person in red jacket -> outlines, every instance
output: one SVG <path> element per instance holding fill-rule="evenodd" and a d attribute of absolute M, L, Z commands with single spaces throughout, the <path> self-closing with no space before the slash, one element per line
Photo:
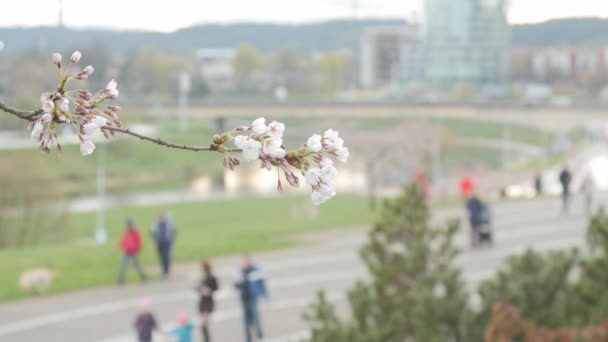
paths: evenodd
<path fill-rule="evenodd" d="M 132 262 L 142 281 L 146 281 L 146 276 L 139 262 L 137 257 L 142 245 L 141 237 L 139 232 L 133 221 L 130 218 L 127 222 L 127 226 L 119 243 L 119 247 L 123 253 L 120 263 L 118 279 L 118 284 L 121 285 L 124 283 L 125 274 L 128 262 Z"/>
<path fill-rule="evenodd" d="M 460 181 L 460 186 L 461 196 L 466 199 L 473 194 L 474 187 L 473 181 L 470 176 L 464 176 Z"/>

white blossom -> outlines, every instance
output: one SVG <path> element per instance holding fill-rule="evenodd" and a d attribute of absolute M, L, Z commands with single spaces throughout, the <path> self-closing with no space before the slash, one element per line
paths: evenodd
<path fill-rule="evenodd" d="M 78 62 L 81 58 L 82 55 L 81 54 L 79 51 L 75 51 L 72 55 L 70 60 L 72 64 L 78 63 Z"/>
<path fill-rule="evenodd" d="M 118 89 L 117 88 L 117 83 L 113 78 L 107 85 L 105 89 L 105 90 L 108 94 L 110 98 L 115 99 L 118 97 L 119 93 Z"/>
<path fill-rule="evenodd" d="M 87 139 L 83 139 L 81 142 L 80 147 L 81 154 L 85 156 L 89 155 L 93 153 L 95 149 L 95 145 L 94 144 L 91 140 Z"/>
<path fill-rule="evenodd" d="M 340 161 L 344 163 L 346 163 L 350 154 L 348 148 L 344 147 L 339 149 L 335 152 L 336 154 L 336 158 Z"/>
<path fill-rule="evenodd" d="M 100 128 L 106 125 L 108 120 L 100 116 L 94 116 L 90 123 L 94 124 L 97 128 Z"/>
<path fill-rule="evenodd" d="M 263 150 L 265 154 L 266 154 L 272 158 L 282 158 L 286 155 L 286 151 L 282 148 L 283 141 L 282 139 L 278 139 L 266 138 L 263 145 Z"/>
<path fill-rule="evenodd" d="M 52 56 L 52 62 L 57 65 L 59 66 L 62 59 L 62 58 L 61 54 L 57 53 L 54 53 Z"/>
<path fill-rule="evenodd" d="M 45 114 L 41 116 L 40 121 L 41 122 L 44 124 L 47 123 L 49 123 L 52 119 L 53 118 L 51 114 L 47 113 L 45 113 Z"/>
<path fill-rule="evenodd" d="M 333 178 L 337 175 L 337 171 L 334 165 L 332 160 L 328 158 L 323 158 L 320 163 L 321 169 L 320 167 L 322 177 L 325 182 L 329 182 L 333 180 Z"/>
<path fill-rule="evenodd" d="M 243 150 L 243 156 L 245 160 L 249 161 L 253 161 L 259 159 L 260 152 L 262 148 L 262 144 L 258 141 L 253 139 L 247 139 L 242 148 Z"/>
<path fill-rule="evenodd" d="M 63 98 L 60 105 L 60 110 L 63 112 L 69 112 L 69 105 L 70 103 L 68 99 L 67 98 Z"/>
<path fill-rule="evenodd" d="M 343 139 L 339 137 L 339 133 L 333 129 L 329 129 L 324 133 L 323 138 L 324 147 L 331 152 L 336 151 L 342 148 L 343 148 L 344 141 Z"/>
<path fill-rule="evenodd" d="M 41 95 L 40 99 L 41 103 L 43 103 L 48 100 L 50 99 L 52 94 L 50 93 L 46 92 L 42 94 Z"/>
<path fill-rule="evenodd" d="M 246 136 L 239 135 L 241 136 L 236 136 L 234 139 L 234 143 L 237 148 L 242 149 L 245 143 L 245 141 L 249 138 Z"/>
<path fill-rule="evenodd" d="M 322 136 L 318 134 L 313 134 L 307 141 L 306 146 L 313 152 L 320 152 L 323 148 L 321 140 L 322 140 Z"/>
<path fill-rule="evenodd" d="M 119 90 L 115 89 L 108 91 L 109 98 L 114 99 L 118 98 L 119 94 Z"/>
<path fill-rule="evenodd" d="M 44 102 L 43 100 L 42 107 L 43 111 L 46 113 L 52 112 L 54 110 L 55 106 L 54 102 L 50 100 L 45 100 Z"/>
<path fill-rule="evenodd" d="M 266 134 L 268 130 L 268 128 L 265 124 L 265 118 L 261 117 L 253 121 L 252 126 L 252 132 L 253 132 L 255 136 L 260 136 Z"/>
<path fill-rule="evenodd" d="M 339 133 L 336 131 L 332 129 L 328 129 L 323 135 L 323 138 L 328 140 L 332 140 L 332 141 L 338 138 L 339 137 Z"/>
<path fill-rule="evenodd" d="M 117 88 L 117 83 L 113 78 L 107 85 L 105 89 L 105 90 L 110 91 L 116 90 Z"/>
<path fill-rule="evenodd" d="M 37 141 L 40 141 L 42 137 L 42 132 L 44 127 L 43 123 L 39 120 L 37 121 L 36 121 L 32 127 L 31 134 L 31 138 Z"/>
<path fill-rule="evenodd" d="M 318 185 L 322 180 L 322 173 L 321 169 L 316 167 L 312 167 L 307 170 L 306 171 L 304 176 L 305 178 L 306 183 L 313 186 Z"/>
<path fill-rule="evenodd" d="M 243 150 L 243 156 L 245 160 L 252 161 L 259 159 L 260 152 L 262 148 L 262 144 L 258 141 L 250 138 L 246 136 L 240 136 L 234 137 L 234 143 L 236 147 Z"/>
<path fill-rule="evenodd" d="M 312 202 L 315 206 L 318 206 L 325 202 L 327 200 L 323 194 L 317 191 L 313 191 L 311 194 L 311 198 Z"/>
<path fill-rule="evenodd" d="M 336 193 L 335 189 L 330 185 L 322 183 L 320 186 L 311 193 L 311 199 L 314 205 L 318 206 L 322 204 L 333 197 Z"/>
<path fill-rule="evenodd" d="M 88 136 L 91 136 L 96 133 L 99 128 L 93 123 L 92 122 L 82 125 L 84 134 Z"/>
<path fill-rule="evenodd" d="M 282 138 L 285 129 L 285 125 L 282 123 L 276 121 L 272 121 L 268 126 L 268 134 L 271 138 L 278 139 Z"/>

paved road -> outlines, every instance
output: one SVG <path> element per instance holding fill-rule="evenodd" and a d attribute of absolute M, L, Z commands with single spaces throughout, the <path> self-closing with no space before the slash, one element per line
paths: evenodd
<path fill-rule="evenodd" d="M 135 284 L 120 288 L 103 288 L 50 297 L 0 305 L 0 340 L 14 342 L 37 341 L 114 342 L 133 341 L 130 329 L 138 298 L 147 295 L 152 297 L 155 310 L 162 321 L 168 326 L 177 312 L 186 311 L 193 313 L 196 299 L 192 288 L 198 275 L 197 265 L 179 265 L 174 280 L 144 285 Z M 308 235 L 302 238 L 309 242 L 305 247 L 256 255 L 257 259 L 268 274 L 272 301 L 263 307 L 263 316 L 270 341 L 290 341 L 306 335 L 306 327 L 301 318 L 301 312 L 311 300 L 317 289 L 324 288 L 329 292 L 330 298 L 340 306 L 345 308 L 344 292 L 356 278 L 365 278 L 365 271 L 357 256 L 357 249 L 365 239 L 365 229 L 361 227 Z M 463 268 L 468 283 L 472 286 L 493 273 L 497 266 L 506 256 L 521 252 L 529 246 L 546 249 L 580 245 L 583 241 L 585 222 L 580 201 L 575 202 L 576 206 L 569 217 L 559 214 L 559 202 L 556 198 L 535 201 L 503 203 L 495 208 L 497 245 L 491 249 L 471 251 L 467 249 L 455 262 Z M 214 261 L 223 286 L 219 294 L 218 311 L 215 315 L 212 330 L 216 341 L 242 341 L 242 334 L 239 304 L 230 286 L 232 277 L 239 262 L 238 256 Z M 457 209 L 440 212 L 434 219 L 440 220 L 461 215 Z M 455 242 L 464 247 L 469 242 L 465 233 L 461 231 Z"/>

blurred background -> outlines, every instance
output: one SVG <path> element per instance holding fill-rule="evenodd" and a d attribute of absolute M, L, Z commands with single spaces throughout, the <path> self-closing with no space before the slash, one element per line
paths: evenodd
<path fill-rule="evenodd" d="M 178 261 L 289 245 L 288 234 L 370 223 L 379 198 L 395 194 L 406 181 L 425 179 L 431 201 L 439 206 L 458 202 L 460 180 L 467 175 L 475 180 L 476 188 L 490 199 L 535 197 L 534 178 L 542 178 L 546 195 L 559 195 L 558 173 L 566 162 L 573 173 L 573 189 L 578 190 L 588 174 L 599 191 L 608 188 L 608 127 L 604 112 L 608 105 L 608 18 L 608 3 L 591 0 L 560 2 L 548 0 L 296 0 L 148 1 L 19 0 L 0 10 L 0 39 L 6 44 L 0 55 L 0 98 L 8 104 L 27 110 L 40 107 L 39 93 L 55 88 L 58 78 L 49 56 L 56 51 L 67 57 L 76 49 L 82 52 L 81 66 L 94 65 L 95 71 L 82 88 L 101 89 L 111 79 L 118 80 L 123 123 L 135 131 L 184 144 L 207 145 L 213 134 L 243 125 L 260 116 L 286 123 L 286 146 L 296 148 L 311 135 L 332 127 L 340 132 L 352 153 L 348 163 L 339 167 L 338 196 L 321 209 L 310 206 L 307 189 L 290 189 L 279 198 L 276 191 L 276 174 L 246 163 L 233 172 L 222 169 L 221 155 L 170 150 L 122 136 L 107 142 L 100 139 L 96 153 L 84 158 L 78 152 L 77 137 L 68 130 L 62 133 L 63 157 L 41 155 L 25 130 L 24 121 L 0 114 L 0 259 L 19 259 L 0 278 L 11 284 L 22 270 L 43 265 L 68 274 L 74 263 L 96 263 L 115 254 L 113 250 L 94 243 L 115 242 L 127 217 L 133 217 L 145 228 L 155 220 L 157 212 L 168 211 L 191 238 L 180 241 Z M 85 277 L 59 277 L 53 291 L 113 283 L 114 262 Z M 22 291 L 11 285 L 0 292 L 0 300 L 23 297 Z M 89 250 L 84 260 L 70 259 L 74 246 Z M 263 213 L 269 207 L 281 213 L 269 224 Z M 232 213 L 238 209 L 248 217 L 235 218 Z M 152 251 L 146 251 L 145 262 L 153 262 Z M 248 225 L 263 227 L 258 231 L 243 229 Z"/>

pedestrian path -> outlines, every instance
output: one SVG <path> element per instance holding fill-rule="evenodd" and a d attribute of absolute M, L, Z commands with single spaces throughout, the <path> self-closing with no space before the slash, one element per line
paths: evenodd
<path fill-rule="evenodd" d="M 198 265 L 187 264 L 178 266 L 179 272 L 172 280 L 144 285 L 130 285 L 123 288 L 103 288 L 38 299 L 0 305 L 0 340 L 19 342 L 44 340 L 59 341 L 98 341 L 111 342 L 134 341 L 131 329 L 138 299 L 143 296 L 151 296 L 154 310 L 166 327 L 170 327 L 177 313 L 185 310 L 195 317 L 196 295 L 193 289 L 198 277 Z M 358 256 L 358 248 L 365 242 L 367 229 L 362 227 L 305 235 L 308 246 L 259 254 L 254 257 L 268 275 L 271 301 L 262 305 L 263 320 L 270 341 L 288 341 L 300 339 L 307 334 L 306 324 L 301 320 L 301 313 L 313 299 L 317 289 L 324 288 L 341 309 L 346 307 L 345 294 L 356 279 L 366 279 L 366 272 Z M 495 248 L 472 250 L 468 249 L 468 234 L 464 230 L 457 234 L 455 241 L 464 251 L 455 261 L 461 267 L 468 285 L 473 287 L 480 281 L 492 275 L 498 266 L 507 256 L 524 251 L 528 246 L 544 250 L 582 245 L 586 224 L 581 200 L 575 203 L 572 215 L 562 216 L 559 199 L 543 199 L 538 201 L 502 203 L 495 208 Z M 218 295 L 217 310 L 212 319 L 212 333 L 216 341 L 239 341 L 243 339 L 240 305 L 232 284 L 239 262 L 238 256 L 218 259 L 213 262 L 220 280 L 221 289 Z M 449 217 L 463 217 L 461 211 L 456 208 L 438 212 L 434 220 L 441 221 Z"/>

